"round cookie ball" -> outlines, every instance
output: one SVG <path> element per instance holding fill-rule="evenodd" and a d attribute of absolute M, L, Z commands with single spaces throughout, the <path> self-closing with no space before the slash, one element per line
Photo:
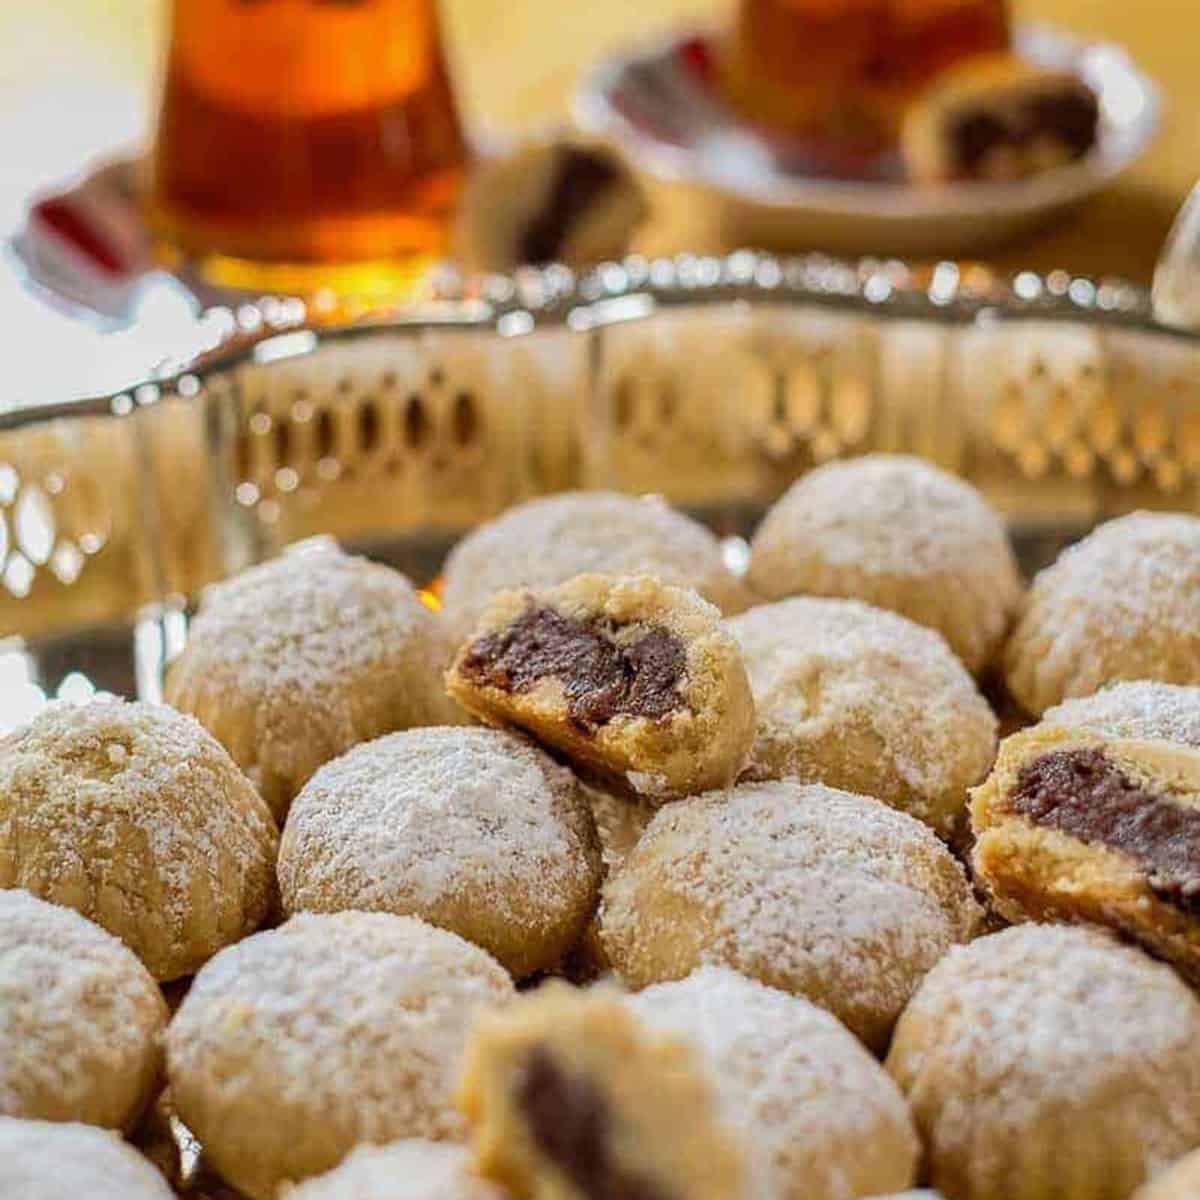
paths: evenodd
<path fill-rule="evenodd" d="M 719 541 L 708 529 L 654 497 L 637 497 L 611 492 L 566 492 L 530 501 L 513 508 L 468 535 L 450 554 L 444 571 L 443 614 L 459 641 L 471 632 L 496 591 L 550 588 L 581 574 L 596 573 L 618 576 L 649 575 L 670 586 L 694 589 L 725 613 L 739 612 L 749 602 L 745 589 L 724 564 Z"/>
<path fill-rule="evenodd" d="M 384 1143 L 408 1137 L 460 1139 L 465 1127 L 452 1099 L 469 1027 L 481 1012 L 508 1002 L 515 993 L 509 976 L 489 955 L 457 936 L 414 919 L 385 913 L 301 914 L 275 930 L 256 935 L 217 955 L 199 974 L 167 1032 L 168 1077 L 178 1114 L 203 1144 L 208 1161 L 233 1185 L 255 1200 L 274 1200 L 280 1185 L 331 1170 L 360 1142 Z"/>
<path fill-rule="evenodd" d="M 723 967 L 703 967 L 684 980 L 652 986 L 629 998 L 635 1013 L 654 1029 L 686 1038 L 703 1055 L 715 1080 L 727 1123 L 755 1150 L 755 1200 L 848 1200 L 910 1185 L 916 1176 L 920 1148 L 906 1101 L 876 1060 L 833 1016 L 803 999 L 760 984 Z"/>
<path fill-rule="evenodd" d="M 1042 718 L 1044 723 L 1091 731 L 1105 737 L 1139 740 L 1161 740 L 1200 749 L 1200 686 L 1177 685 L 1144 680 L 1113 684 L 1092 695 L 1067 700 L 1046 710 Z"/>
<path fill-rule="evenodd" d="M 352 1152 L 340 1166 L 325 1174 L 306 1181 L 289 1193 L 288 1200 L 504 1200 L 504 1195 L 493 1185 L 474 1176 L 470 1171 L 470 1156 L 465 1148 L 454 1144 L 411 1139 L 384 1146 L 362 1146 Z"/>
<path fill-rule="evenodd" d="M 486 949 L 518 978 L 555 966 L 578 938 L 596 906 L 600 875 L 599 853 L 590 811 L 572 774 L 531 743 L 514 734 L 482 728 L 442 727 L 400 732 L 363 745 L 321 768 L 294 801 L 281 842 L 279 876 L 285 911 L 334 912 L 351 909 L 416 916 L 455 933 Z"/>
<path fill-rule="evenodd" d="M 633 988 L 684 977 L 703 964 L 719 964 L 828 1008 L 872 1048 L 885 1046 L 892 1026 L 921 979 L 952 945 L 969 937 L 981 915 L 961 867 L 932 832 L 916 820 L 877 801 L 819 785 L 784 781 L 748 784 L 668 806 L 656 816 L 618 874 L 605 883 L 600 939 L 619 976 Z"/>
<path fill-rule="evenodd" d="M 1115 681 L 1148 680 L 1178 684 L 1200 684 L 1200 518 L 1186 515 L 1140 512 L 1103 524 L 1036 577 L 1005 653 L 1006 681 L 1011 694 L 1029 712 L 1037 715 L 1066 698 L 1086 696 Z"/>
<path fill-rule="evenodd" d="M 279 835 L 267 808 L 221 746 L 196 721 L 165 706 L 98 700 L 81 706 L 59 703 L 48 706 L 25 728 L 0 740 L 0 888 L 23 888 L 51 902 L 73 908 L 124 941 L 160 982 L 191 974 L 221 948 L 251 932 L 274 908 L 276 893 L 274 870 Z"/>
<path fill-rule="evenodd" d="M 1021 596 L 1022 584 L 1002 520 L 971 485 L 915 457 L 873 455 L 825 465 L 802 477 L 768 512 L 753 540 L 748 582 L 755 591 L 769 599 L 804 594 L 857 599 L 887 609 L 940 632 L 969 670 L 978 674 L 989 662 L 1002 641 Z"/>
<path fill-rule="evenodd" d="M 798 597 L 753 609 L 725 623 L 741 647 L 755 701 L 757 728 L 747 779 L 797 778 L 874 796 L 948 834 L 964 810 L 967 788 L 982 780 L 996 754 L 997 720 L 971 677 L 939 634 L 897 615 L 854 601 Z"/>
<path fill-rule="evenodd" d="M 216 736 L 257 787 L 281 825 L 292 798 L 319 766 L 359 743 L 399 729 L 454 722 L 459 715 L 444 693 L 440 675 L 450 654 L 442 623 L 421 602 L 407 578 L 390 568 L 347 555 L 331 544 L 317 541 L 208 588 L 191 626 L 187 646 L 168 672 L 165 694 L 169 704 L 194 715 Z"/>
<path fill-rule="evenodd" d="M 7 1200 L 120 1200 L 173 1200 L 173 1192 L 152 1165 L 114 1133 L 88 1125 L 28 1120 L 0 1117 L 0 1195 Z"/>
<path fill-rule="evenodd" d="M 1200 1149 L 1190 1153 L 1159 1174 L 1137 1191 L 1133 1200 L 1200 1200 Z"/>
<path fill-rule="evenodd" d="M 953 951 L 928 975 L 897 1026 L 886 1066 L 909 1098 L 925 1148 L 929 1183 L 956 1200 L 1040 1200 L 1048 1196 L 1069 1196 L 1073 1200 L 1112 1200 L 1128 1196 L 1143 1180 L 1200 1142 L 1200 1003 L 1169 968 L 1100 934 L 1070 927 L 1029 925 L 1011 928 Z"/>
<path fill-rule="evenodd" d="M 143 1112 L 162 1067 L 160 1037 L 167 1023 L 167 1008 L 157 985 L 136 956 L 115 938 L 74 911 L 39 900 L 22 890 L 0 891 L 0 1115 L 128 1129 Z"/>

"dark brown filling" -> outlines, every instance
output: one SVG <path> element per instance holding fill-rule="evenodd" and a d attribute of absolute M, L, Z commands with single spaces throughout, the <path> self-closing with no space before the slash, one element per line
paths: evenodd
<path fill-rule="evenodd" d="M 1140 786 L 1097 748 L 1083 748 L 1050 752 L 1023 767 L 1009 802 L 1014 810 L 1039 825 L 1057 829 L 1084 842 L 1100 844 L 1129 856 L 1145 871 L 1150 888 L 1162 900 L 1190 914 L 1200 916 L 1200 811 L 1183 807 Z"/>
<path fill-rule="evenodd" d="M 618 168 L 607 156 L 575 148 L 567 148 L 560 154 L 549 193 L 541 210 L 537 212 L 521 236 L 518 251 L 522 261 L 535 264 L 550 262 L 560 258 L 573 228 L 598 198 L 616 184 L 619 178 Z"/>
<path fill-rule="evenodd" d="M 610 1140 L 612 1123 L 607 1101 L 599 1089 L 585 1076 L 566 1072 L 554 1060 L 546 1047 L 534 1047 L 518 1080 L 516 1098 L 537 1148 L 590 1200 L 673 1200 L 665 1191 L 652 1182 L 626 1169 L 617 1159 Z"/>
<path fill-rule="evenodd" d="M 1051 137 L 1062 147 L 1068 158 L 1077 159 L 1086 154 L 1096 142 L 1099 111 L 1095 97 L 1088 92 L 1064 90 L 1039 94 L 1010 109 L 989 110 L 982 108 L 966 111 L 953 121 L 950 132 L 954 154 L 957 162 L 968 171 L 975 171 L 994 150 L 1004 147 L 1024 149 L 1041 137 Z"/>
<path fill-rule="evenodd" d="M 619 645 L 613 640 L 615 628 L 578 623 L 548 608 L 531 606 L 506 630 L 478 638 L 468 647 L 462 662 L 462 672 L 473 682 L 511 692 L 525 692 L 547 677 L 559 678 L 563 686 L 571 720 L 582 729 L 594 729 L 620 714 L 661 720 L 685 705 L 678 688 L 685 671 L 686 654 L 681 640 L 665 629 L 655 628 L 635 643 Z"/>

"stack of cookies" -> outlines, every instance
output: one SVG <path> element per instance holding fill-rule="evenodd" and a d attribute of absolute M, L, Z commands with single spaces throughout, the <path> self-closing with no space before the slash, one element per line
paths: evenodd
<path fill-rule="evenodd" d="M 876 456 L 814 470 L 774 505 L 754 538 L 744 579 L 728 570 L 715 536 L 658 500 L 585 492 L 534 500 L 472 533 L 448 559 L 438 612 L 401 575 L 323 544 L 303 547 L 209 590 L 159 706 L 113 701 L 53 706 L 0 746 L 0 1199 L 162 1200 L 175 1194 L 298 1200 L 828 1200 L 901 1195 L 983 1200 L 1200 1199 L 1200 800 L 1200 519 L 1139 513 L 1101 527 L 1025 588 L 1000 519 L 971 487 L 916 459 Z M 1007 738 L 987 696 L 1009 713 Z"/>

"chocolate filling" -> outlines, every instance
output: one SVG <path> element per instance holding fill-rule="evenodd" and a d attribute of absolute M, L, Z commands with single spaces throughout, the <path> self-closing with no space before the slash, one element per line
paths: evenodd
<path fill-rule="evenodd" d="M 605 1096 L 585 1075 L 569 1073 L 558 1066 L 545 1046 L 532 1049 L 517 1084 L 516 1100 L 538 1148 L 589 1200 L 673 1200 L 664 1190 L 645 1178 L 627 1170 L 618 1160 L 613 1150 L 610 1137 L 612 1121 Z"/>
<path fill-rule="evenodd" d="M 684 674 L 686 657 L 682 641 L 664 628 L 655 628 L 632 644 L 618 645 L 613 639 L 615 628 L 576 622 L 548 608 L 531 605 L 508 629 L 476 639 L 467 649 L 460 668 L 471 681 L 510 692 L 526 691 L 548 676 L 562 680 L 571 721 L 586 731 L 601 726 L 619 714 L 656 719 L 665 718 L 685 705 L 678 686 Z"/>
<path fill-rule="evenodd" d="M 518 249 L 521 260 L 530 263 L 546 263 L 560 258 L 573 227 L 597 199 L 619 181 L 618 167 L 607 157 L 597 153 L 570 147 L 561 152 L 548 196 L 542 208 L 534 216 L 520 238 Z"/>
<path fill-rule="evenodd" d="M 975 171 L 994 150 L 1003 147 L 1023 149 L 1040 137 L 1050 136 L 1061 146 L 1070 159 L 1079 159 L 1095 145 L 1099 115 L 1098 103 L 1091 93 L 1063 90 L 1035 95 L 1007 110 L 998 108 L 992 111 L 981 108 L 965 111 L 952 121 L 949 133 L 956 161 L 969 172 Z"/>
<path fill-rule="evenodd" d="M 1098 843 L 1131 857 L 1145 873 L 1150 888 L 1160 899 L 1192 915 L 1200 915 L 1200 810 L 1186 808 L 1142 787 L 1095 747 L 1051 752 L 1023 766 L 1010 799 L 1011 807 L 1037 824 L 1062 831 L 1086 843 Z"/>

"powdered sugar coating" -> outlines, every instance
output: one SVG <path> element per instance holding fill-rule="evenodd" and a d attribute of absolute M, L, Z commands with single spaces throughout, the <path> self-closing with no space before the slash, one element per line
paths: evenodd
<path fill-rule="evenodd" d="M 1090 696 L 1066 700 L 1043 713 L 1043 722 L 1088 730 L 1110 737 L 1139 740 L 1161 740 L 1200 749 L 1200 686 L 1184 686 L 1145 680 L 1113 684 Z"/>
<path fill-rule="evenodd" d="M 757 1200 L 844 1200 L 910 1185 L 915 1179 L 919 1147 L 906 1101 L 878 1063 L 833 1016 L 805 1000 L 748 979 L 725 967 L 703 967 L 684 980 L 652 986 L 628 999 L 637 1016 L 657 1030 L 689 1039 L 708 1061 L 727 1123 L 740 1133 L 760 1171 L 753 1193 Z"/>
<path fill-rule="evenodd" d="M 411 1139 L 381 1147 L 363 1146 L 353 1151 L 341 1165 L 325 1175 L 307 1181 L 289 1193 L 288 1200 L 503 1200 L 502 1193 L 495 1187 L 469 1173 L 469 1153 L 459 1145 Z"/>
<path fill-rule="evenodd" d="M 278 871 L 286 911 L 382 911 L 418 916 L 483 946 L 519 977 L 554 966 L 577 939 L 596 902 L 600 871 L 599 854 L 590 813 L 572 774 L 532 744 L 514 734 L 481 728 L 445 727 L 400 732 L 360 746 L 316 772 L 292 806 L 282 840 Z"/>
<path fill-rule="evenodd" d="M 634 988 L 686 976 L 702 964 L 721 964 L 827 1007 L 870 1045 L 880 1046 L 921 978 L 953 944 L 970 936 L 980 915 L 961 867 L 925 825 L 877 801 L 822 786 L 785 781 L 749 784 L 668 806 L 655 817 L 622 869 L 605 884 L 601 921 L 602 943 L 619 975 Z"/>
<path fill-rule="evenodd" d="M 9 1200 L 136 1200 L 173 1200 L 173 1192 L 152 1165 L 112 1132 L 87 1125 L 14 1119 L 0 1116 L 0 1195 Z"/>
<path fill-rule="evenodd" d="M 793 777 L 871 795 L 905 811 L 942 831 L 949 830 L 964 807 L 967 789 L 985 776 L 996 751 L 997 719 L 966 670 L 938 633 L 897 615 L 854 601 L 798 597 L 753 609 L 725 623 L 741 647 L 754 694 L 758 728 L 747 777 L 757 779 Z"/>
<path fill-rule="evenodd" d="M 562 493 L 525 502 L 471 532 L 451 553 L 445 567 L 444 614 L 459 640 L 469 635 L 495 592 L 526 587 L 535 589 L 552 587 L 580 574 L 649 575 L 670 586 L 693 588 L 726 613 L 740 611 L 747 603 L 746 591 L 724 565 L 719 542 L 709 530 L 654 497 L 637 497 L 604 491 Z"/>
<path fill-rule="evenodd" d="M 951 952 L 927 977 L 898 1025 L 886 1066 L 909 1096 L 926 1149 L 931 1183 L 947 1194 L 969 1200 L 1027 1200 L 1050 1195 L 1069 1195 L 1075 1200 L 1126 1197 L 1146 1177 L 1200 1142 L 1200 1003 L 1170 969 L 1100 934 L 1071 927 L 1026 925 L 1012 928 Z"/>
<path fill-rule="evenodd" d="M 281 823 L 292 797 L 319 766 L 361 742 L 398 729 L 450 722 L 458 718 L 443 691 L 440 674 L 450 654 L 440 620 L 421 603 L 408 580 L 393 569 L 344 554 L 333 544 L 318 542 L 259 565 L 208 589 L 190 629 L 187 647 L 168 673 L 165 698 L 179 709 L 193 713 L 210 729 L 252 779 Z"/>
<path fill-rule="evenodd" d="M 1200 684 L 1200 519 L 1189 515 L 1140 512 L 1106 523 L 1062 554 L 1056 562 L 1037 576 L 1004 657 L 1008 688 L 1023 707 L 1036 715 L 1065 698 L 1090 695 L 1109 683 L 1128 680 L 1151 680 L 1179 684 Z"/>
<path fill-rule="evenodd" d="M 82 1123 L 125 1130 L 139 1117 L 159 1072 L 161 1060 L 160 1038 L 168 1013 L 159 988 L 135 955 L 115 938 L 70 909 L 46 903 L 21 890 L 0 891 L 0 1115 Z"/>
<path fill-rule="evenodd" d="M 1163 1172 L 1155 1175 L 1153 1179 L 1137 1191 L 1133 1200 L 1194 1200 L 1200 1193 L 1200 1150 L 1195 1150 L 1180 1159 Z"/>
<path fill-rule="evenodd" d="M 269 811 L 223 749 L 196 721 L 165 706 L 99 700 L 80 706 L 58 703 L 45 708 L 30 725 L 0 741 L 0 887 L 19 888 L 78 911 L 127 943 L 159 981 L 192 973 L 218 949 L 250 932 L 272 908 L 275 896 L 274 863 L 279 838 Z"/>
<path fill-rule="evenodd" d="M 914 457 L 880 454 L 824 465 L 801 478 L 769 511 L 753 540 L 748 582 L 755 591 L 771 600 L 798 593 L 853 598 L 893 611 L 939 631 L 972 672 L 981 671 L 998 647 L 1021 596 L 1020 578 L 1003 523 L 977 491 L 966 482 Z"/>
<path fill-rule="evenodd" d="M 452 934 L 405 916 L 348 912 L 337 914 L 301 914 L 274 931 L 258 934 L 219 954 L 200 972 L 167 1033 L 168 1075 L 178 1112 L 223 1176 L 255 1200 L 274 1200 L 277 1185 L 330 1170 L 359 1142 L 384 1143 L 406 1137 L 460 1139 L 465 1129 L 451 1099 L 468 1031 L 477 1014 L 507 1002 L 515 993 L 507 973 L 483 951 Z"/>

